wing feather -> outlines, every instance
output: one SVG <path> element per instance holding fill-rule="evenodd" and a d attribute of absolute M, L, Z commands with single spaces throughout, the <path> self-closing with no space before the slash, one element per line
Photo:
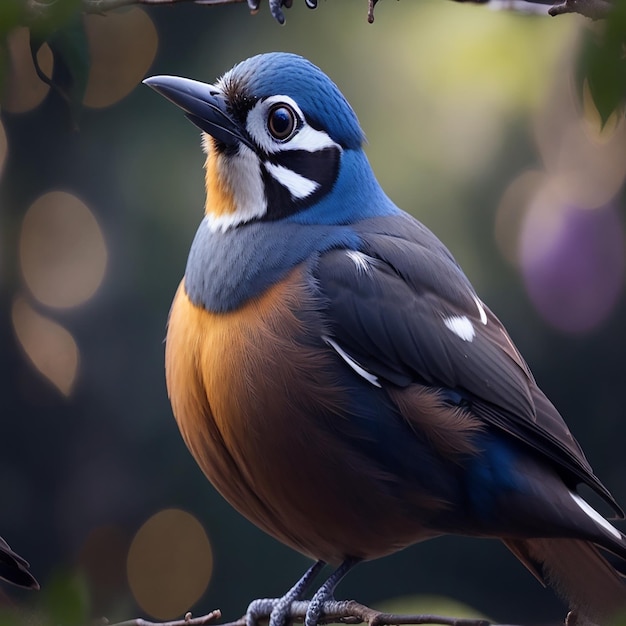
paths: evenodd
<path fill-rule="evenodd" d="M 561 474 L 572 487 L 581 482 L 588 484 L 623 517 L 622 511 L 606 489 L 595 476 L 581 449 L 557 411 L 537 386 L 530 370 L 499 320 L 478 298 L 472 286 L 443 244 L 424 226 L 407 216 L 365 220 L 356 226 L 363 243 L 359 252 L 368 257 L 367 269 L 359 268 L 344 250 L 333 250 L 321 256 L 314 272 L 319 289 L 327 304 L 326 312 L 331 338 L 366 370 L 385 384 L 403 388 L 415 383 L 442 390 L 453 390 L 467 401 L 473 414 L 484 422 L 509 434 L 561 469 Z M 468 333 L 455 332 L 453 323 L 445 323 L 457 318 Z"/>

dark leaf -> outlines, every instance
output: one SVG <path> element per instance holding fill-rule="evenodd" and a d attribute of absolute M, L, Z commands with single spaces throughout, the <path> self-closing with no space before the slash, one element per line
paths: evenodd
<path fill-rule="evenodd" d="M 79 12 L 71 14 L 61 26 L 47 34 L 43 41 L 35 32 L 31 32 L 31 51 L 37 72 L 41 80 L 48 83 L 68 104 L 72 123 L 76 126 L 88 80 L 90 65 L 89 45 L 83 19 Z M 37 65 L 36 55 L 39 48 L 46 41 L 53 55 L 54 64 L 53 77 L 46 77 Z"/>
<path fill-rule="evenodd" d="M 590 30 L 584 43 L 580 61 L 579 79 L 587 81 L 591 95 L 604 125 L 612 113 L 619 110 L 623 111 L 626 100 L 626 61 L 624 53 L 624 46 L 626 42 L 626 4 L 625 0 L 620 0 L 603 24 L 599 25 L 601 29 L 600 33 Z"/>

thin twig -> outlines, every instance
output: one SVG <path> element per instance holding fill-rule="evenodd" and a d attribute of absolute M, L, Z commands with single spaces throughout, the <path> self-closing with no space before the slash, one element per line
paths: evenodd
<path fill-rule="evenodd" d="M 111 10 L 122 7 L 136 4 L 145 5 L 171 5 L 175 4 L 195 2 L 195 0 L 82 0 L 82 8 L 85 13 L 104 13 Z M 202 5 L 217 5 L 239 3 L 245 2 L 245 0 L 203 0 Z"/>
<path fill-rule="evenodd" d="M 193 618 L 191 613 L 187 613 L 183 619 L 165 622 L 152 622 L 142 618 L 138 618 L 117 623 L 110 626 L 203 626 L 215 621 L 221 617 L 221 611 L 217 609 L 205 615 Z"/>

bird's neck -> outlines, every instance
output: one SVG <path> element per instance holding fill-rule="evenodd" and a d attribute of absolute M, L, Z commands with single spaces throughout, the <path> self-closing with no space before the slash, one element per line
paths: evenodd
<path fill-rule="evenodd" d="M 193 303 L 215 312 L 224 312 L 235 309 L 248 300 L 257 296 L 288 274 L 295 266 L 334 248 L 359 249 L 360 239 L 352 225 L 364 219 L 399 214 L 399 210 L 384 193 L 373 174 L 362 150 L 347 150 L 343 152 L 340 173 L 331 192 L 309 207 L 276 221 L 258 219 L 264 215 L 242 216 L 241 193 L 240 187 L 221 172 L 221 176 L 210 176 L 210 168 L 223 166 L 216 151 L 208 150 L 207 163 L 207 191 L 212 194 L 207 203 L 207 212 L 198 230 L 189 255 L 185 280 L 186 290 Z M 238 176 L 231 169 L 229 177 Z"/>
<path fill-rule="evenodd" d="M 249 300 L 260 295 L 271 286 L 282 279 L 296 266 L 333 248 L 345 248 L 358 249 L 360 242 L 358 235 L 349 227 L 321 225 L 304 226 L 284 221 L 270 222 L 253 222 L 223 231 L 213 229 L 205 216 L 197 232 L 189 254 L 185 276 L 186 292 L 193 303 L 213 312 L 222 313 L 236 309 Z"/>
<path fill-rule="evenodd" d="M 400 210 L 388 197 L 379 184 L 372 170 L 365 153 L 361 150 L 345 150 L 342 154 L 340 172 L 331 192 L 307 209 L 293 214 L 288 219 L 293 222 L 305 225 L 318 224 L 339 225 L 350 224 L 367 218 L 380 217 L 399 214 Z"/>

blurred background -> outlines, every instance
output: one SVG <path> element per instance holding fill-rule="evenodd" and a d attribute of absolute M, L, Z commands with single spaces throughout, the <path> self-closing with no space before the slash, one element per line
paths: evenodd
<path fill-rule="evenodd" d="M 165 394 L 163 344 L 169 305 L 185 267 L 187 252 L 203 211 L 203 159 L 198 132 L 178 110 L 139 83 L 148 74 L 172 73 L 211 82 L 238 61 L 258 52 L 281 50 L 303 54 L 331 76 L 355 108 L 368 138 L 367 152 L 379 180 L 394 201 L 433 229 L 452 251 L 484 299 L 505 324 L 549 397 L 560 409 L 596 471 L 622 505 L 626 505 L 624 233 L 624 177 L 626 173 L 626 131 L 620 115 L 600 115 L 579 72 L 582 47 L 599 26 L 581 17 L 521 15 L 436 0 L 379 3 L 374 24 L 366 23 L 366 2 L 322 2 L 315 12 L 296 1 L 283 28 L 273 21 L 266 6 L 252 17 L 244 3 L 214 7 L 186 4 L 147 8 L 132 7 L 101 15 L 76 16 L 90 55 L 79 100 L 62 89 L 66 68 L 46 43 L 37 50 L 39 69 L 56 80 L 53 88 L 38 78 L 31 57 L 28 32 L 0 11 L 4 94 L 0 110 L 0 449 L 1 534 L 30 564 L 43 589 L 34 594 L 1 585 L 0 603 L 12 618 L 33 623 L 83 624 L 105 615 L 111 622 L 138 616 L 162 620 L 221 608 L 226 619 L 239 618 L 252 598 L 281 595 L 300 575 L 309 562 L 263 534 L 231 509 L 205 480 L 182 443 Z M 566 609 L 496 541 L 444 537 L 360 567 L 342 583 L 338 595 L 375 605 L 415 610 L 453 610 L 433 597 L 445 597 L 503 623 L 558 624 Z"/>

